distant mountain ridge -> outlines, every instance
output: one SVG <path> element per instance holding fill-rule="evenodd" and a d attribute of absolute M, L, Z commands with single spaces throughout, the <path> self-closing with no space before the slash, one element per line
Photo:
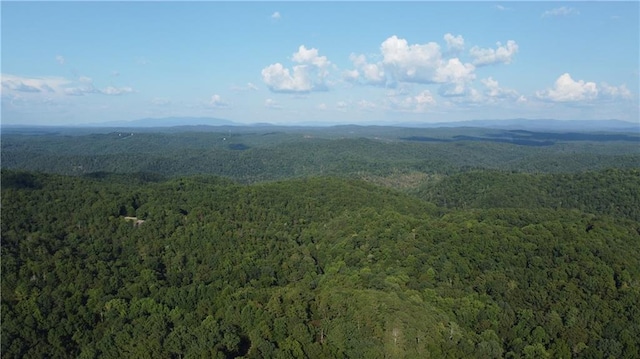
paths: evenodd
<path fill-rule="evenodd" d="M 242 125 L 229 120 L 210 117 L 166 117 L 162 118 L 146 118 L 129 121 L 115 121 L 91 124 L 85 126 L 98 127 L 110 127 L 114 126 L 121 127 L 164 127 L 187 126 L 219 126 Z"/>
<path fill-rule="evenodd" d="M 436 128 L 441 127 L 469 127 L 514 130 L 547 131 L 577 131 L 581 132 L 592 131 L 640 132 L 640 123 L 636 123 L 617 120 L 567 120 L 545 119 L 531 119 L 517 118 L 515 119 L 485 119 L 449 122 L 421 123 L 378 124 L 382 127 Z M 289 125 L 276 125 L 268 123 L 254 123 L 250 124 L 240 123 L 225 119 L 204 117 L 168 117 L 166 118 L 146 118 L 138 120 L 103 123 L 97 126 L 144 127 L 205 126 L 234 126 L 251 127 L 255 126 L 262 127 L 270 126 L 281 127 L 335 127 L 341 125 L 321 123 L 312 123 L 304 124 L 296 123 Z M 346 120 L 344 125 L 351 124 Z M 365 126 L 374 124 L 361 124 Z M 357 126 L 360 124 L 352 124 Z"/>
<path fill-rule="evenodd" d="M 443 122 L 423 124 L 404 124 L 401 126 L 425 128 L 444 127 L 466 127 L 487 128 L 511 130 L 550 131 L 577 131 L 581 132 L 588 131 L 609 131 L 640 132 L 640 123 L 636 123 L 617 120 L 567 120 L 545 119 L 528 119 L 519 118 L 515 119 L 507 119 L 503 120 L 491 119 L 474 120 L 453 122 Z"/>
<path fill-rule="evenodd" d="M 258 123 L 241 123 L 226 119 L 210 117 L 165 117 L 163 118 L 146 118 L 129 121 L 115 121 L 74 125 L 49 126 L 35 125 L 2 124 L 2 129 L 27 128 L 31 129 L 40 128 L 48 129 L 59 128 L 118 128 L 122 129 L 129 128 L 145 129 L 182 127 L 191 130 L 204 129 L 208 127 L 265 128 L 270 127 L 283 129 L 288 128 L 327 128 L 350 127 L 356 128 L 363 127 L 416 128 L 484 128 L 489 129 L 564 132 L 623 132 L 640 133 L 640 122 L 630 122 L 618 120 L 567 120 L 545 119 L 526 119 L 522 118 L 510 119 L 484 119 L 463 121 L 435 122 L 377 123 L 352 123 L 346 120 L 343 124 L 316 122 L 281 124 L 275 124 L 262 122 Z"/>

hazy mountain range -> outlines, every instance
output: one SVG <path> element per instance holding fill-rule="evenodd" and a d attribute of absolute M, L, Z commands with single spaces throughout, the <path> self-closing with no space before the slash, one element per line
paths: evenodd
<path fill-rule="evenodd" d="M 563 131 L 611 131 L 640 132 L 640 123 L 635 123 L 617 120 L 566 120 L 544 119 L 525 119 L 520 118 L 503 120 L 489 119 L 475 120 L 452 122 L 422 123 L 406 123 L 387 125 L 395 127 L 430 128 L 445 127 L 465 127 L 488 128 L 515 130 L 513 129 L 528 130 Z M 283 125 L 274 125 L 266 123 L 246 124 L 234 122 L 230 120 L 210 117 L 168 117 L 164 118 L 147 118 L 131 121 L 110 122 L 88 125 L 94 127 L 163 127 L 186 126 L 279 126 Z M 299 126 L 306 127 L 325 127 L 334 126 L 323 123 L 305 123 L 292 125 L 295 127 Z"/>
<path fill-rule="evenodd" d="M 240 123 L 225 119 L 209 117 L 165 117 L 163 118 L 146 118 L 130 121 L 117 121 L 79 125 L 61 126 L 19 125 L 1 125 L 5 129 L 26 127 L 31 128 L 57 127 L 76 128 L 144 128 L 148 129 L 155 128 L 190 127 L 193 131 L 194 127 L 281 127 L 292 127 L 290 128 L 351 126 L 358 127 L 366 126 L 420 128 L 454 128 L 458 127 L 500 129 L 505 130 L 519 130 L 565 132 L 595 132 L 599 131 L 620 132 L 640 132 L 640 122 L 631 122 L 616 120 L 566 120 L 544 119 L 507 119 L 501 120 L 489 119 L 449 122 L 423 123 L 377 124 L 369 123 L 358 125 L 349 125 L 347 120 L 344 125 L 329 124 L 318 122 L 300 123 L 289 125 L 278 125 L 267 123 L 256 123 L 250 124 Z"/>

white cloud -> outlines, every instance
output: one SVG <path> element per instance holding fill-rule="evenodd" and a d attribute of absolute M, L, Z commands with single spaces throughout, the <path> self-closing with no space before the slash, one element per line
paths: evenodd
<path fill-rule="evenodd" d="M 509 40 L 504 46 L 498 41 L 496 49 L 473 47 L 469 52 L 474 60 L 472 63 L 465 63 L 455 55 L 465 49 L 465 41 L 462 35 L 454 35 L 447 32 L 443 37 L 448 51 L 443 52 L 440 45 L 434 41 L 421 44 L 410 44 L 407 40 L 394 35 L 382 42 L 380 48 L 381 61 L 370 63 L 364 55 L 351 54 L 350 59 L 355 68 L 351 70 L 343 71 L 343 79 L 350 82 L 355 82 L 370 85 L 382 85 L 393 88 L 402 84 L 412 83 L 421 84 L 440 84 L 438 93 L 443 96 L 468 96 L 470 89 L 469 85 L 476 79 L 476 66 L 504 63 L 509 64 L 518 50 L 518 44 L 513 40 Z"/>
<path fill-rule="evenodd" d="M 275 109 L 282 109 L 282 106 L 279 104 L 274 100 L 269 98 L 265 100 L 264 106 L 268 108 Z"/>
<path fill-rule="evenodd" d="M 338 101 L 336 104 L 336 109 L 342 112 L 346 112 L 346 111 L 349 106 L 349 104 L 345 101 Z"/>
<path fill-rule="evenodd" d="M 386 92 L 387 97 L 401 96 L 405 96 L 410 94 L 412 92 L 412 88 L 413 86 L 409 84 L 401 84 Z"/>
<path fill-rule="evenodd" d="M 462 63 L 458 57 L 444 58 L 439 45 L 433 42 L 409 45 L 407 41 L 393 36 L 382 42 L 381 49 L 385 71 L 391 75 L 391 83 L 400 82 L 431 84 L 441 84 L 440 93 L 447 96 L 458 96 L 465 93 L 468 83 L 475 79 L 475 65 L 467 63 Z M 458 47 L 463 46 L 464 42 L 461 36 L 456 37 L 445 35 L 445 41 L 448 37 L 451 46 Z"/>
<path fill-rule="evenodd" d="M 119 87 L 109 86 L 99 91 L 101 92 L 100 93 L 107 95 L 120 95 L 134 92 L 134 90 L 130 87 Z"/>
<path fill-rule="evenodd" d="M 357 102 L 357 104 L 360 109 L 366 111 L 372 111 L 377 109 L 379 107 L 373 102 L 365 100 L 362 100 Z"/>
<path fill-rule="evenodd" d="M 354 82 L 358 80 L 360 78 L 359 71 L 354 69 L 355 70 L 345 70 L 343 73 L 343 78 L 347 81 Z"/>
<path fill-rule="evenodd" d="M 75 82 L 64 78 L 56 77 L 44 77 L 30 78 L 17 76 L 6 74 L 2 74 L 2 87 L 5 93 L 9 94 L 14 93 L 30 93 L 33 95 L 41 94 L 42 95 L 53 96 L 57 95 L 62 96 L 82 96 L 86 94 L 120 95 L 135 92 L 131 87 L 117 87 L 109 86 L 100 90 L 95 87 L 91 78 L 84 76 L 80 76 Z"/>
<path fill-rule="evenodd" d="M 500 87 L 498 82 L 491 77 L 480 80 L 485 85 L 486 89 L 485 93 L 487 97 L 500 99 L 507 98 L 518 98 L 518 93 L 514 90 Z"/>
<path fill-rule="evenodd" d="M 85 76 L 81 76 L 77 79 L 79 83 L 75 83 L 74 86 L 64 88 L 65 95 L 74 96 L 84 96 L 85 94 L 102 93 L 94 87 L 92 78 Z"/>
<path fill-rule="evenodd" d="M 565 73 L 557 79 L 553 88 L 536 92 L 536 96 L 541 99 L 556 102 L 573 102 L 588 101 L 596 99 L 598 95 L 597 85 L 593 82 L 586 82 L 582 80 L 574 81 L 571 77 L 569 73 Z"/>
<path fill-rule="evenodd" d="M 545 11 L 542 15 L 542 17 L 556 17 L 561 16 L 576 15 L 580 14 L 578 10 L 574 8 L 563 6 L 561 7 L 560 7 Z"/>
<path fill-rule="evenodd" d="M 314 48 L 308 49 L 302 44 L 296 53 L 293 54 L 292 60 L 300 65 L 293 66 L 292 72 L 280 63 L 273 64 L 263 69 L 261 73 L 264 82 L 271 91 L 276 92 L 304 93 L 312 91 L 322 91 L 327 89 L 326 77 L 328 76 L 328 69 L 331 63 L 325 56 L 319 56 L 318 50 Z"/>
<path fill-rule="evenodd" d="M 44 88 L 39 86 L 30 85 L 24 82 L 4 81 L 2 83 L 2 87 L 6 90 L 21 92 L 33 93 L 42 92 Z"/>
<path fill-rule="evenodd" d="M 437 103 L 436 102 L 431 94 L 428 90 L 425 90 L 413 98 L 419 109 L 420 108 L 429 105 L 434 105 Z"/>
<path fill-rule="evenodd" d="M 98 93 L 99 91 L 95 89 L 92 85 L 88 85 L 90 86 L 70 87 L 64 89 L 64 93 L 65 95 L 74 96 L 83 96 L 86 94 Z"/>
<path fill-rule="evenodd" d="M 477 66 L 482 66 L 500 63 L 509 64 L 518 50 L 518 46 L 516 42 L 510 39 L 504 47 L 500 42 L 497 42 L 497 49 L 485 48 L 480 48 L 476 46 L 470 49 L 470 55 L 475 58 L 473 64 Z"/>
<path fill-rule="evenodd" d="M 464 47 L 464 40 L 462 36 L 461 35 L 455 36 L 449 33 L 448 33 L 444 35 L 445 42 L 446 40 L 448 50 L 455 52 L 463 51 Z"/>
<path fill-rule="evenodd" d="M 261 73 L 264 82 L 271 91 L 276 92 L 308 92 L 312 90 L 313 86 L 305 66 L 293 66 L 293 75 L 291 75 L 290 71 L 281 64 L 277 63 L 264 68 Z"/>
<path fill-rule="evenodd" d="M 361 81 L 366 84 L 375 85 L 384 85 L 386 82 L 386 78 L 382 63 L 368 63 L 366 57 L 363 55 L 357 55 L 352 53 L 349 58 L 357 69 L 345 71 L 343 74 L 345 80 L 353 82 Z"/>
<path fill-rule="evenodd" d="M 60 65 L 64 65 L 65 63 L 65 58 L 61 55 L 57 55 L 55 58 L 55 59 Z"/>
<path fill-rule="evenodd" d="M 54 93 L 61 90 L 62 87 L 70 83 L 70 81 L 66 79 L 58 77 L 41 77 L 31 78 L 23 77 L 7 74 L 1 74 L 1 84 L 3 89 L 3 93 L 21 92 L 28 93 Z"/>
<path fill-rule="evenodd" d="M 394 35 L 384 41 L 381 45 L 381 52 L 383 56 L 383 64 L 390 69 L 396 81 L 401 81 L 423 83 L 431 83 L 435 82 L 433 78 L 436 70 L 442 64 L 442 59 L 440 47 L 437 43 L 431 42 L 424 44 L 419 44 L 409 45 L 405 39 L 401 39 Z"/>
<path fill-rule="evenodd" d="M 389 97 L 387 102 L 390 109 L 396 111 L 405 112 L 422 113 L 427 112 L 427 110 L 436 105 L 436 101 L 428 89 L 415 96 L 408 96 L 403 98 L 397 97 Z"/>
<path fill-rule="evenodd" d="M 317 109 L 322 110 L 322 111 L 327 110 L 327 105 L 324 103 L 320 103 L 317 107 Z"/>
<path fill-rule="evenodd" d="M 385 76 L 384 70 L 377 64 L 364 64 L 361 69 L 364 78 L 367 82 L 375 84 L 379 83 L 383 83 L 386 81 Z"/>
<path fill-rule="evenodd" d="M 444 96 L 458 96 L 466 94 L 467 84 L 475 79 L 475 75 L 474 73 L 475 67 L 470 64 L 464 64 L 457 58 L 453 58 L 442 64 L 440 66 L 436 71 L 434 78 L 436 82 L 443 84 L 440 90 L 440 94 Z"/>
<path fill-rule="evenodd" d="M 305 64 L 310 64 L 315 66 L 320 69 L 325 69 L 331 64 L 325 56 L 319 56 L 318 51 L 316 48 L 307 49 L 304 45 L 301 45 L 298 50 L 298 52 L 294 53 L 292 60 L 295 62 Z"/>
<path fill-rule="evenodd" d="M 260 89 L 254 84 L 250 82 L 243 86 L 237 86 L 235 85 L 231 86 L 231 90 L 236 91 L 256 91 Z"/>
<path fill-rule="evenodd" d="M 272 19 L 277 20 L 281 19 L 281 14 L 277 11 L 275 12 L 271 15 L 271 17 Z"/>
<path fill-rule="evenodd" d="M 632 98 L 631 92 L 627 89 L 625 85 L 616 86 L 612 86 L 608 84 L 603 82 L 601 85 L 601 93 L 605 96 L 609 98 L 617 98 L 628 99 Z"/>
<path fill-rule="evenodd" d="M 117 96 L 134 92 L 134 90 L 130 87 L 120 87 L 108 86 L 100 90 L 96 88 L 93 83 L 93 79 L 89 77 L 85 76 L 80 76 L 78 79 L 79 84 L 77 86 L 64 88 L 65 95 L 78 96 L 82 96 L 86 94 L 98 93 L 113 96 Z"/>
<path fill-rule="evenodd" d="M 215 95 L 212 95 L 210 100 L 208 104 L 209 104 L 210 107 L 219 108 L 221 108 L 228 107 L 228 103 L 222 100 L 221 96 L 217 94 L 213 94 Z"/>

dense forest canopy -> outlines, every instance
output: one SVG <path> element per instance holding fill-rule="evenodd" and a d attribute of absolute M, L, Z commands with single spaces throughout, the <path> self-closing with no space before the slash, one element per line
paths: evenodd
<path fill-rule="evenodd" d="M 193 174 L 210 174 L 232 178 L 237 181 L 248 183 L 297 177 L 325 175 L 349 177 L 378 176 L 387 177 L 395 173 L 438 173 L 449 174 L 469 169 L 490 169 L 534 173 L 574 172 L 610 168 L 635 168 L 640 164 L 640 135 L 636 133 L 588 134 L 565 134 L 464 128 L 420 129 L 339 126 L 330 128 L 285 130 L 240 128 L 218 132 L 156 132 L 128 130 L 88 134 L 81 132 L 48 133 L 37 135 L 11 132 L 2 136 L 2 168 L 8 168 L 76 175 L 103 171 L 119 173 L 150 172 L 170 177 Z M 553 144 L 542 146 L 528 146 L 503 140 L 518 137 Z M 439 141 L 411 141 L 410 136 L 428 137 Z"/>
<path fill-rule="evenodd" d="M 2 136 L 2 327 L 1 350 L 3 358 L 44 357 L 138 357 L 161 358 L 211 357 L 280 358 L 362 357 L 373 358 L 635 358 L 640 356 L 640 151 L 635 140 L 554 140 L 552 145 L 538 146 L 454 138 L 459 135 L 491 138 L 479 129 L 431 131 L 428 136 L 442 141 L 402 140 L 410 134 L 398 128 L 383 137 L 370 128 L 368 135 L 325 133 L 121 133 L 34 135 L 11 134 Z"/>

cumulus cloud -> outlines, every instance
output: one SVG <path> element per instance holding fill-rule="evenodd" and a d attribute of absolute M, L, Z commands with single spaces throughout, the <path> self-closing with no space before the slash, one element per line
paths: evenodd
<path fill-rule="evenodd" d="M 233 86 L 230 88 L 234 91 L 257 91 L 259 88 L 254 84 L 250 82 L 243 86 Z"/>
<path fill-rule="evenodd" d="M 63 89 L 65 95 L 74 96 L 84 96 L 85 94 L 102 93 L 94 87 L 92 78 L 85 76 L 81 76 L 78 78 L 78 82 L 73 83 L 73 85 Z"/>
<path fill-rule="evenodd" d="M 556 102 L 573 102 L 588 101 L 596 99 L 598 95 L 598 90 L 597 85 L 593 82 L 586 82 L 582 80 L 576 81 L 572 79 L 569 73 L 565 73 L 557 79 L 553 88 L 536 92 L 536 96 L 541 99 Z"/>
<path fill-rule="evenodd" d="M 364 55 L 351 54 L 350 59 L 353 64 L 354 69 L 343 71 L 342 75 L 344 80 L 362 84 L 384 86 L 393 88 L 402 84 L 440 84 L 438 92 L 441 96 L 461 97 L 470 95 L 470 85 L 476 78 L 476 67 L 494 64 L 509 64 L 518 50 L 518 45 L 514 40 L 510 40 L 504 45 L 497 41 L 497 48 L 482 48 L 475 46 L 469 50 L 473 62 L 464 62 L 456 55 L 465 49 L 465 41 L 462 35 L 454 35 L 447 32 L 443 37 L 446 47 L 444 51 L 438 43 L 434 42 L 411 44 L 406 40 L 395 35 L 388 38 L 380 44 L 380 61 L 376 62 L 369 61 Z"/>
<path fill-rule="evenodd" d="M 437 43 L 431 42 L 424 44 L 417 44 L 409 45 L 407 41 L 394 35 L 384 41 L 381 45 L 381 52 L 383 56 L 383 64 L 390 69 L 395 79 L 399 81 L 425 83 L 435 83 L 434 77 L 435 71 L 439 68 L 442 62 L 440 47 Z"/>
<path fill-rule="evenodd" d="M 134 92 L 133 88 L 127 86 L 123 87 L 108 86 L 102 89 L 98 89 L 94 86 L 92 78 L 85 76 L 81 76 L 77 79 L 79 83 L 74 86 L 65 88 L 64 91 L 66 95 L 75 96 L 82 96 L 88 94 L 97 93 L 112 96 L 117 96 Z"/>
<path fill-rule="evenodd" d="M 475 67 L 470 64 L 464 64 L 457 58 L 453 58 L 441 64 L 434 77 L 435 81 L 443 84 L 440 89 L 440 94 L 444 96 L 459 96 L 464 95 L 467 91 L 467 84 L 475 79 Z"/>
<path fill-rule="evenodd" d="M 391 89 L 386 92 L 386 96 L 388 97 L 401 96 L 405 96 L 411 94 L 413 85 L 408 84 L 401 84 Z"/>
<path fill-rule="evenodd" d="M 353 82 L 361 81 L 364 83 L 374 85 L 384 85 L 386 82 L 386 77 L 382 63 L 369 63 L 364 55 L 357 55 L 352 53 L 349 57 L 356 69 L 346 71 L 342 74 L 345 80 Z"/>
<path fill-rule="evenodd" d="M 491 98 L 503 99 L 504 98 L 518 98 L 518 95 L 517 91 L 510 89 L 500 87 L 498 82 L 491 77 L 480 80 L 486 87 L 485 95 Z"/>
<path fill-rule="evenodd" d="M 61 55 L 57 55 L 55 58 L 55 59 L 60 65 L 64 65 L 65 63 L 65 58 Z"/>
<path fill-rule="evenodd" d="M 327 110 L 328 107 L 327 106 L 325 103 L 320 103 L 317 107 L 317 109 L 322 110 L 322 111 Z"/>
<path fill-rule="evenodd" d="M 372 111 L 377 109 L 378 107 L 375 103 L 370 101 L 365 100 L 361 100 L 357 102 L 358 107 L 362 110 L 365 111 Z"/>
<path fill-rule="evenodd" d="M 426 112 L 429 108 L 433 107 L 437 103 L 430 91 L 426 90 L 414 96 L 400 97 L 389 97 L 388 102 L 389 108 L 396 111 L 407 112 L 421 113 Z"/>
<path fill-rule="evenodd" d="M 294 65 L 291 72 L 280 63 L 272 64 L 263 69 L 261 73 L 264 82 L 270 90 L 274 92 L 305 93 L 312 91 L 322 91 L 327 89 L 326 79 L 331 62 L 324 56 L 320 56 L 317 49 L 314 48 L 308 49 L 302 44 L 296 53 L 293 54 L 292 60 L 300 65 Z"/>
<path fill-rule="evenodd" d="M 64 89 L 64 93 L 65 95 L 74 96 L 83 96 L 86 94 L 97 93 L 98 91 L 92 86 L 83 86 L 79 87 L 72 87 L 66 88 Z"/>
<path fill-rule="evenodd" d="M 487 48 L 480 48 L 476 46 L 470 49 L 470 55 L 475 58 L 473 64 L 477 66 L 482 66 L 500 63 L 509 64 L 518 50 L 518 46 L 516 42 L 510 39 L 504 47 L 500 42 L 497 42 L 497 49 Z"/>
<path fill-rule="evenodd" d="M 274 100 L 269 98 L 265 100 L 264 106 L 268 108 L 275 109 L 282 109 L 282 106 Z"/>
<path fill-rule="evenodd" d="M 425 90 L 413 98 L 415 102 L 419 107 L 427 105 L 434 105 L 436 102 L 430 92 Z"/>
<path fill-rule="evenodd" d="M 100 90 L 100 93 L 107 95 L 120 95 L 134 92 L 134 90 L 130 87 L 119 87 L 109 86 Z"/>
<path fill-rule="evenodd" d="M 217 108 L 221 108 L 228 107 L 228 103 L 222 100 L 221 96 L 217 94 L 213 94 L 215 95 L 212 95 L 208 104 L 211 107 Z"/>
<path fill-rule="evenodd" d="M 556 8 L 545 11 L 542 15 L 542 17 L 556 17 L 561 16 L 576 15 L 580 14 L 578 10 L 574 8 L 564 6 Z"/>
<path fill-rule="evenodd" d="M 355 70 L 345 70 L 343 73 L 343 77 L 346 81 L 353 82 L 357 82 L 360 77 L 359 71 L 354 69 Z"/>
<path fill-rule="evenodd" d="M 42 88 L 34 86 L 29 85 L 23 82 L 15 82 L 3 81 L 2 86 L 3 88 L 19 92 L 26 92 L 31 93 L 42 92 Z"/>
<path fill-rule="evenodd" d="M 314 88 L 305 66 L 293 66 L 293 74 L 280 63 L 276 63 L 264 68 L 261 73 L 264 82 L 271 91 L 276 92 L 309 92 Z"/>
<path fill-rule="evenodd" d="M 455 36 L 449 33 L 448 33 L 444 35 L 444 38 L 447 44 L 447 47 L 449 51 L 458 52 L 462 51 L 464 48 L 464 40 L 462 36 L 461 35 Z"/>
<path fill-rule="evenodd" d="M 281 14 L 277 11 L 275 12 L 271 15 L 271 17 L 273 20 L 277 20 L 281 19 Z"/>
<path fill-rule="evenodd" d="M 440 94 L 448 96 L 458 96 L 466 93 L 468 82 L 475 80 L 475 65 L 463 62 L 458 58 L 444 58 L 440 47 L 437 43 L 431 42 L 424 44 L 415 44 L 409 45 L 407 41 L 396 36 L 392 36 L 383 42 L 381 46 L 381 52 L 383 56 L 383 63 L 393 82 L 400 82 L 430 84 L 441 84 Z M 462 37 L 445 36 L 453 46 L 458 48 L 464 44 Z"/>
<path fill-rule="evenodd" d="M 53 93 L 59 90 L 64 86 L 70 83 L 70 81 L 66 79 L 58 77 L 39 77 L 31 78 L 23 77 L 7 74 L 1 74 L 1 83 L 4 93 L 18 92 L 31 93 Z"/>
<path fill-rule="evenodd" d="M 303 45 L 301 45 L 296 53 L 294 53 L 292 58 L 294 62 L 305 64 L 309 64 L 314 66 L 322 70 L 326 70 L 330 63 L 326 56 L 319 56 L 318 50 L 315 48 L 308 49 Z"/>
<path fill-rule="evenodd" d="M 55 77 L 41 77 L 29 78 L 6 74 L 2 74 L 2 87 L 5 93 L 14 93 L 18 92 L 36 94 L 41 93 L 50 96 L 57 95 L 66 96 L 81 96 L 89 94 L 120 95 L 135 92 L 131 87 L 119 87 L 109 86 L 100 90 L 95 87 L 91 78 L 86 76 L 81 76 L 76 80 L 72 81 L 65 78 Z"/>
<path fill-rule="evenodd" d="M 75 96 L 82 96 L 86 94 L 91 94 L 95 93 L 107 95 L 112 96 L 117 96 L 134 92 L 133 88 L 127 86 L 123 87 L 108 86 L 102 89 L 98 89 L 94 86 L 92 78 L 85 76 L 81 76 L 77 79 L 79 83 L 74 86 L 65 88 L 64 91 L 66 95 Z"/>
<path fill-rule="evenodd" d="M 617 98 L 628 99 L 632 98 L 631 92 L 627 89 L 625 85 L 616 86 L 612 86 L 608 84 L 603 82 L 601 85 L 601 92 L 605 97 L 612 98 Z"/>

